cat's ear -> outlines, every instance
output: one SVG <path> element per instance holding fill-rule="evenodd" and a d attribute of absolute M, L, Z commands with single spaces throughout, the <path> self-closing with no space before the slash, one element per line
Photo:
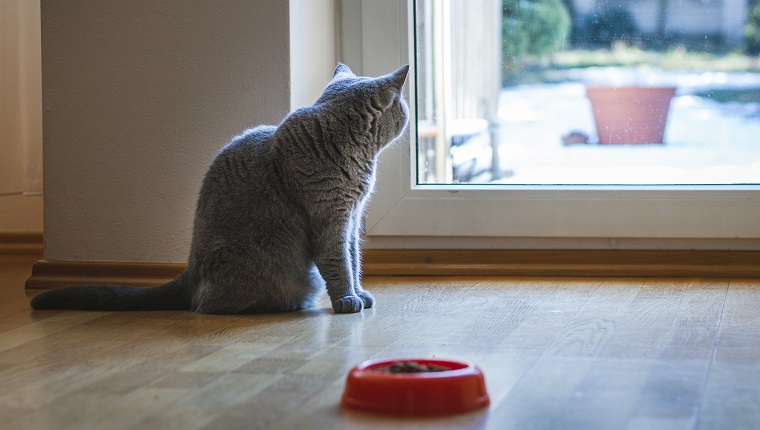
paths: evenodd
<path fill-rule="evenodd" d="M 355 75 L 348 66 L 342 63 L 338 63 L 338 64 L 334 72 L 333 79 L 334 79 L 340 75 L 344 74 L 348 76 L 354 77 Z"/>
<path fill-rule="evenodd" d="M 405 65 L 394 72 L 377 78 L 377 82 L 380 83 L 378 96 L 379 95 L 380 104 L 385 108 L 389 107 L 393 102 L 401 93 L 409 71 L 409 66 Z"/>
<path fill-rule="evenodd" d="M 389 84 L 399 92 L 401 91 L 405 82 L 407 78 L 409 69 L 409 64 L 403 66 L 394 72 L 390 74 L 383 77 Z"/>

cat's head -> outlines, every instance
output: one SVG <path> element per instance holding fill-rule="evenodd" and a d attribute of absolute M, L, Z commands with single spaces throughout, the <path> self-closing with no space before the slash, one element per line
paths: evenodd
<path fill-rule="evenodd" d="M 374 141 L 381 149 L 401 135 L 404 131 L 409 119 L 409 109 L 404 99 L 402 90 L 408 74 L 409 66 L 406 65 L 389 74 L 375 78 L 356 76 L 349 67 L 340 63 L 335 70 L 333 77 L 315 104 L 333 103 L 344 108 L 352 108 L 362 113 L 362 117 L 366 117 L 368 112 L 372 118 L 370 134 Z"/>

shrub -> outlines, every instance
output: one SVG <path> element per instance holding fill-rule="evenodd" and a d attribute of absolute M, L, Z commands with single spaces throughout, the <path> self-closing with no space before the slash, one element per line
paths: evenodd
<path fill-rule="evenodd" d="M 570 19 L 568 11 L 561 0 L 504 0 L 503 7 L 503 23 L 502 27 L 503 41 L 503 64 L 507 72 L 521 69 L 521 64 L 527 55 L 540 58 L 564 47 L 570 28 Z"/>
<path fill-rule="evenodd" d="M 747 54 L 754 55 L 760 54 L 760 0 L 752 0 L 750 5 L 748 7 L 748 15 L 744 33 L 745 37 L 745 50 Z"/>

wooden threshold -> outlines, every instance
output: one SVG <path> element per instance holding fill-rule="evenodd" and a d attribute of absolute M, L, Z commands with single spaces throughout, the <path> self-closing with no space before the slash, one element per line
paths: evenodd
<path fill-rule="evenodd" d="M 670 251 L 532 250 L 525 251 L 503 250 L 376 250 L 364 250 L 364 275 L 370 275 L 525 276 L 681 277 L 760 277 L 760 251 Z M 102 284 L 109 283 L 142 286 L 158 285 L 169 281 L 181 273 L 187 265 L 180 263 L 130 263 L 63 261 L 43 261 L 36 262 L 31 276 L 26 283 L 26 289 L 50 289 L 72 284 Z"/>
<path fill-rule="evenodd" d="M 17 254 L 43 254 L 43 234 L 40 232 L 5 232 L 0 234 L 0 255 Z"/>

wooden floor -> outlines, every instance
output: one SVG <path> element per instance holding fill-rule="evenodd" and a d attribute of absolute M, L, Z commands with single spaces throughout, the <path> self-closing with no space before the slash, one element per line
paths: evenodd
<path fill-rule="evenodd" d="M 317 309 L 300 313 L 259 316 L 201 316 L 186 312 L 129 313 L 30 311 L 23 286 L 35 257 L 0 257 L 0 427 L 10 429 L 331 429 L 335 428 L 646 429 L 760 429 L 760 279 L 636 279 L 594 278 L 370 277 L 364 284 L 378 298 L 379 307 L 359 314 L 333 315 L 324 299 Z M 482 368 L 493 404 L 485 411 L 441 419 L 398 419 L 340 410 L 338 404 L 348 369 L 366 359 L 386 357 L 435 357 L 471 360 Z"/>

